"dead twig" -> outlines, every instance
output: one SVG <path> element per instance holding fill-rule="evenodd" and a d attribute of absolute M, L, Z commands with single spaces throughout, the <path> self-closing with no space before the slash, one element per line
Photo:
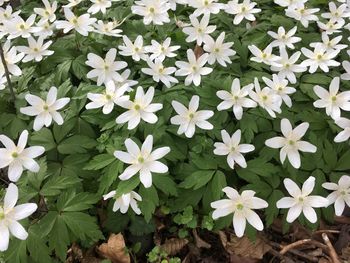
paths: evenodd
<path fill-rule="evenodd" d="M 328 248 L 328 251 L 333 263 L 340 263 L 339 258 L 338 260 L 338 256 L 335 250 L 326 233 L 322 233 L 322 237 L 324 241 Z"/>
<path fill-rule="evenodd" d="M 319 259 L 316 257 L 308 255 L 303 252 L 293 249 L 289 249 L 288 252 L 297 256 L 301 258 L 302 258 L 306 259 L 311 262 L 319 262 Z M 283 248 L 283 246 L 277 243 L 270 241 L 269 242 L 269 243 L 271 246 L 276 248 L 279 249 Z M 282 254 L 281 256 L 283 256 Z"/>
<path fill-rule="evenodd" d="M 6 60 L 5 58 L 3 49 L 1 43 L 0 45 L 0 55 L 2 63 L 4 67 L 5 77 L 6 75 L 7 84 L 10 90 L 11 98 L 12 102 L 15 103 L 15 95 L 14 91 L 10 77 L 10 74 L 8 69 Z"/>
<path fill-rule="evenodd" d="M 318 230 L 314 232 L 313 231 L 313 235 L 325 233 L 335 234 L 339 234 L 341 232 L 338 230 Z"/>
<path fill-rule="evenodd" d="M 280 252 L 282 255 L 288 252 L 289 250 L 294 248 L 300 246 L 308 244 L 313 245 L 317 247 L 319 247 L 327 251 L 328 249 L 328 247 L 320 242 L 310 239 L 304 239 L 297 241 L 288 245 L 282 247 L 282 250 Z"/>

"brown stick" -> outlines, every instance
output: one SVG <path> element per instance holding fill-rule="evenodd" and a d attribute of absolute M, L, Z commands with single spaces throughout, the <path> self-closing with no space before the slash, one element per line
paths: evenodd
<path fill-rule="evenodd" d="M 15 104 L 15 95 L 11 80 L 10 79 L 10 74 L 8 70 L 7 64 L 5 58 L 2 46 L 0 43 L 0 55 L 2 63 L 4 67 L 5 74 L 8 86 L 10 90 L 11 95 L 11 99 Z"/>
<path fill-rule="evenodd" d="M 317 262 L 319 261 L 317 257 L 311 256 L 304 253 L 300 251 L 293 249 L 289 249 L 288 252 L 302 258 L 304 258 L 312 262 Z M 283 246 L 277 243 L 271 241 L 267 242 L 272 246 L 277 248 L 280 249 L 283 247 Z M 285 255 L 281 255 L 282 258 Z"/>
<path fill-rule="evenodd" d="M 333 263 L 340 263 L 339 258 L 338 260 L 338 256 L 335 250 L 326 233 L 323 233 L 322 236 L 323 239 L 328 248 L 328 251 Z"/>
<path fill-rule="evenodd" d="M 282 255 L 288 252 L 289 250 L 294 248 L 300 246 L 307 244 L 309 244 L 314 245 L 323 249 L 328 250 L 328 247 L 321 243 L 317 241 L 310 239 L 303 239 L 282 247 L 282 250 L 280 252 Z"/>
<path fill-rule="evenodd" d="M 338 230 L 318 230 L 314 232 L 313 235 L 325 233 L 335 234 L 339 234 L 341 232 Z"/>

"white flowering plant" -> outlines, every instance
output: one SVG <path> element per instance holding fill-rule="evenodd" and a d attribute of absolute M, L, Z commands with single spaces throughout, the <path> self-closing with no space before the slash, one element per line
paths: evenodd
<path fill-rule="evenodd" d="M 216 231 L 230 226 L 238 237 L 245 235 L 252 237 L 259 231 L 264 231 L 278 218 L 282 218 L 285 230 L 295 220 L 315 231 L 321 219 L 331 222 L 350 204 L 350 19 L 350 1 L 302 0 L 231 0 L 118 0 L 23 0 L 20 6 L 12 6 L 8 1 L 0 1 L 0 173 L 2 190 L 0 194 L 0 251 L 6 262 L 66 262 L 68 248 L 75 242 L 86 249 L 102 242 L 111 233 L 126 232 L 133 236 L 154 234 L 159 217 L 165 217 L 169 234 L 186 238 L 190 229 L 201 228 Z"/>

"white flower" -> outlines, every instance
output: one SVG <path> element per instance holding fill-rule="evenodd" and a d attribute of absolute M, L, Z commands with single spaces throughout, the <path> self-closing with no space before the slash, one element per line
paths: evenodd
<path fill-rule="evenodd" d="M 20 62 L 24 56 L 24 54 L 22 53 L 17 53 L 17 51 L 16 46 L 11 47 L 11 41 L 7 40 L 4 45 L 3 47 L 3 51 L 5 59 L 9 73 L 15 76 L 20 76 L 22 73 L 21 69 L 15 64 L 19 62 Z M 5 69 L 4 68 L 3 63 L 0 63 L 0 73 L 1 75 L 5 73 Z"/>
<path fill-rule="evenodd" d="M 346 80 L 350 80 L 350 62 L 348 61 L 343 61 L 342 64 L 343 67 L 346 72 L 347 73 L 343 73 L 341 76 L 341 79 Z"/>
<path fill-rule="evenodd" d="M 7 5 L 5 9 L 1 7 L 0 8 L 0 23 L 4 23 L 5 21 L 9 21 L 16 17 L 20 14 L 21 11 L 19 11 L 13 12 L 11 5 Z"/>
<path fill-rule="evenodd" d="M 330 12 L 323 13 L 322 12 L 321 17 L 329 19 L 335 22 L 343 22 L 344 20 L 344 18 L 348 18 L 350 15 L 347 4 L 343 4 L 337 7 L 335 3 L 334 2 L 330 2 L 329 5 L 329 10 Z"/>
<path fill-rule="evenodd" d="M 255 56 L 249 59 L 253 61 L 254 61 L 258 63 L 265 63 L 266 65 L 279 66 L 278 60 L 279 62 L 280 58 L 280 57 L 277 56 L 272 54 L 272 45 L 270 44 L 263 50 L 261 50 L 254 45 L 249 45 L 248 48 L 250 51 L 250 52 Z"/>
<path fill-rule="evenodd" d="M 25 56 L 22 61 L 26 62 L 34 60 L 38 62 L 42 60 L 44 56 L 48 56 L 52 55 L 55 51 L 48 50 L 49 47 L 52 43 L 52 41 L 48 41 L 44 44 L 44 39 L 43 37 L 39 37 L 37 41 L 34 38 L 30 37 L 28 39 L 28 45 L 30 46 L 18 46 L 17 49 L 20 52 L 24 52 Z"/>
<path fill-rule="evenodd" d="M 330 51 L 337 50 L 341 50 L 346 48 L 348 46 L 344 44 L 337 44 L 341 41 L 342 37 L 343 36 L 338 36 L 330 40 L 328 34 L 325 32 L 323 32 L 322 35 L 322 43 L 320 42 L 315 42 L 310 44 L 310 46 L 315 48 L 317 44 L 318 45 L 319 45 L 328 52 Z"/>
<path fill-rule="evenodd" d="M 302 5 L 308 1 L 309 0 L 274 0 L 275 3 L 283 7 L 286 7 L 293 8 L 293 7 Z"/>
<path fill-rule="evenodd" d="M 203 14 L 205 15 L 214 14 L 218 14 L 223 7 L 223 4 L 219 3 L 218 2 L 217 4 L 218 0 L 188 0 L 188 5 L 196 9 L 193 14 L 195 16 L 199 16 Z"/>
<path fill-rule="evenodd" d="M 118 193 L 114 190 L 105 195 L 103 195 L 103 199 L 106 200 L 111 198 L 115 199 L 115 201 L 112 209 L 114 213 L 115 212 L 119 210 L 123 214 L 124 214 L 128 211 L 129 207 L 130 205 L 132 209 L 137 215 L 141 215 L 141 211 L 138 206 L 137 201 L 142 201 L 142 197 L 137 193 L 133 191 L 130 192 L 122 195 L 118 197 L 116 194 Z"/>
<path fill-rule="evenodd" d="M 174 11 L 176 10 L 176 5 L 178 4 L 182 5 L 186 5 L 188 2 L 188 0 L 168 0 L 169 6 L 170 4 L 170 9 Z"/>
<path fill-rule="evenodd" d="M 115 85 L 117 89 L 122 87 L 125 84 L 129 85 L 128 86 L 127 92 L 129 92 L 133 90 L 134 89 L 130 88 L 138 84 L 138 81 L 128 79 L 131 73 L 131 70 L 129 69 L 127 69 L 121 73 L 121 80 L 119 81 L 115 81 Z"/>
<path fill-rule="evenodd" d="M 330 20 L 325 23 L 321 22 L 322 21 L 317 21 L 317 24 L 319 28 L 323 31 L 328 34 L 338 33 L 342 31 L 343 29 L 348 27 L 344 27 L 345 23 L 345 21 L 340 21 L 338 22 Z"/>
<path fill-rule="evenodd" d="M 128 122 L 128 128 L 129 130 L 133 129 L 140 123 L 141 119 L 148 123 L 154 124 L 158 121 L 158 117 L 153 113 L 162 109 L 163 105 L 160 103 L 151 103 L 153 99 L 155 91 L 153 87 L 149 87 L 149 88 L 145 94 L 143 89 L 140 85 L 136 90 L 136 94 L 133 102 L 129 100 L 119 103 L 120 106 L 128 110 L 116 118 L 116 123 L 121 124 Z"/>
<path fill-rule="evenodd" d="M 44 20 L 48 20 L 51 22 L 55 21 L 56 19 L 55 11 L 57 10 L 57 3 L 58 2 L 54 1 L 51 6 L 50 3 L 48 0 L 42 0 L 42 1 L 44 4 L 45 8 L 34 8 L 34 12 L 43 18 L 41 19 Z"/>
<path fill-rule="evenodd" d="M 21 224 L 17 221 L 24 219 L 34 213 L 37 209 L 37 204 L 33 203 L 27 203 L 15 206 L 17 202 L 18 198 L 18 189 L 16 185 L 10 182 L 5 194 L 3 206 L 0 206 L 0 237 L 1 235 L 0 244 L 0 251 L 6 251 L 8 248 L 10 236 L 10 233 L 15 237 L 21 240 L 27 240 L 28 234 Z"/>
<path fill-rule="evenodd" d="M 6 86 L 5 85 L 7 82 L 6 76 L 3 74 L 1 75 L 0 76 L 0 90 L 4 90 Z"/>
<path fill-rule="evenodd" d="M 49 24 L 51 23 L 47 20 L 42 20 L 38 22 L 36 26 L 37 26 L 38 31 L 33 34 L 34 36 L 41 37 L 45 39 L 52 35 L 53 35 L 53 31 L 55 26 L 53 25 L 55 24 Z"/>
<path fill-rule="evenodd" d="M 175 125 L 179 125 L 179 128 L 177 132 L 179 135 L 184 133 L 187 138 L 190 138 L 194 136 L 196 125 L 200 128 L 205 130 L 209 130 L 213 129 L 213 125 L 206 120 L 210 118 L 214 115 L 214 112 L 209 110 L 198 110 L 199 106 L 199 96 L 195 95 L 191 98 L 188 109 L 182 104 L 176 101 L 172 100 L 172 105 L 174 109 L 178 115 L 171 117 L 170 123 Z"/>
<path fill-rule="evenodd" d="M 79 33 L 84 36 L 88 36 L 88 33 L 94 30 L 92 26 L 96 21 L 98 19 L 94 18 L 90 18 L 90 14 L 85 14 L 78 16 L 74 15 L 74 14 L 68 7 L 64 8 L 64 12 L 66 20 L 61 20 L 55 21 L 56 28 L 59 29 L 63 29 L 63 33 L 67 33 L 73 29 L 77 31 Z"/>
<path fill-rule="evenodd" d="M 151 53 L 150 58 L 152 60 L 159 58 L 162 62 L 166 57 L 170 57 L 169 58 L 177 56 L 177 54 L 173 52 L 181 48 L 182 47 L 178 45 L 174 46 L 170 46 L 171 40 L 171 38 L 169 37 L 165 39 L 163 43 L 160 43 L 155 40 L 152 39 L 151 42 L 152 45 L 148 46 L 145 47 L 146 52 Z"/>
<path fill-rule="evenodd" d="M 292 101 L 289 95 L 295 93 L 296 89 L 288 86 L 288 80 L 279 76 L 275 74 L 272 75 L 272 80 L 265 77 L 262 77 L 263 80 L 268 87 L 275 91 L 275 93 L 279 95 L 288 107 L 292 107 Z"/>
<path fill-rule="evenodd" d="M 62 125 L 64 121 L 61 115 L 58 111 L 64 107 L 69 103 L 70 99 L 66 97 L 64 98 L 57 99 L 57 87 L 51 87 L 48 93 L 45 101 L 39 97 L 28 93 L 25 97 L 26 101 L 32 106 L 24 107 L 20 108 L 20 112 L 26 115 L 31 116 L 36 116 L 34 121 L 33 128 L 35 131 L 39 131 L 43 126 L 49 127 L 53 119 L 58 125 Z"/>
<path fill-rule="evenodd" d="M 139 0 L 141 1 L 137 1 L 133 2 L 137 5 L 133 5 L 131 8 L 132 13 L 135 14 L 139 15 L 144 17 L 142 22 L 146 25 L 150 25 L 148 24 L 152 23 L 156 25 L 162 25 L 166 23 L 170 22 L 168 11 L 170 9 L 170 5 L 167 0 Z"/>
<path fill-rule="evenodd" d="M 312 223 L 317 223 L 317 214 L 313 208 L 326 207 L 330 204 L 327 199 L 323 197 L 315 195 L 310 195 L 314 188 L 315 184 L 315 178 L 311 176 L 303 183 L 302 189 L 301 190 L 295 182 L 288 178 L 284 179 L 284 183 L 285 187 L 288 192 L 292 197 L 284 197 L 279 200 L 276 204 L 277 208 L 289 208 L 286 218 L 287 222 L 291 223 L 297 219 L 301 213 Z"/>
<path fill-rule="evenodd" d="M 299 151 L 315 153 L 317 149 L 317 147 L 308 142 L 299 140 L 305 135 L 310 123 L 304 122 L 293 129 L 291 124 L 289 120 L 284 117 L 281 121 L 281 131 L 284 137 L 276 137 L 266 140 L 265 143 L 268 147 L 275 148 L 281 148 L 280 155 L 280 159 L 283 164 L 287 156 L 292 166 L 297 169 L 300 168 L 301 163 Z"/>
<path fill-rule="evenodd" d="M 271 88 L 265 87 L 261 90 L 260 85 L 257 78 L 256 79 L 255 77 L 254 82 L 255 91 L 251 90 L 249 91 L 249 95 L 253 100 L 257 102 L 259 106 L 266 110 L 271 117 L 275 118 L 276 116 L 275 112 L 280 113 L 281 113 L 281 108 L 282 101 L 281 96 L 280 96 L 273 90 Z"/>
<path fill-rule="evenodd" d="M 136 61 L 140 61 L 140 59 L 145 60 L 147 59 L 146 51 L 144 47 L 143 46 L 143 39 L 141 35 L 137 36 L 134 43 L 131 42 L 129 38 L 125 35 L 124 34 L 123 39 L 124 45 L 120 45 L 117 47 L 121 50 L 119 53 L 124 56 L 132 56 L 132 59 Z"/>
<path fill-rule="evenodd" d="M 35 14 L 30 15 L 26 21 L 25 21 L 19 16 L 17 16 L 10 20 L 4 21 L 3 20 L 5 31 L 9 33 L 9 35 L 6 39 L 13 39 L 18 37 L 27 38 L 31 36 L 31 34 L 37 32 L 39 29 L 33 26 L 36 16 Z"/>
<path fill-rule="evenodd" d="M 222 32 L 215 41 L 211 36 L 208 36 L 204 38 L 204 45 L 203 49 L 207 52 L 209 53 L 208 60 L 208 64 L 212 65 L 213 64 L 217 61 L 218 63 L 224 67 L 226 67 L 226 63 L 230 64 L 232 63 L 230 58 L 228 57 L 233 56 L 237 53 L 233 50 L 229 48 L 235 43 L 231 42 L 224 43 L 225 33 L 226 32 Z"/>
<path fill-rule="evenodd" d="M 69 3 L 68 4 L 63 6 L 65 8 L 69 8 L 73 7 L 77 5 L 84 0 L 68 0 Z"/>
<path fill-rule="evenodd" d="M 350 137 L 350 120 L 346 118 L 341 117 L 337 119 L 336 118 L 335 122 L 337 125 L 343 129 L 334 139 L 334 141 L 338 143 L 341 142 L 347 141 Z"/>
<path fill-rule="evenodd" d="M 226 8 L 224 8 L 225 12 L 235 15 L 233 22 L 236 25 L 240 24 L 243 19 L 245 19 L 249 21 L 255 21 L 256 19 L 254 15 L 254 14 L 258 13 L 262 10 L 254 7 L 258 4 L 249 0 L 244 0 L 243 3 L 238 3 L 238 1 L 236 0 L 232 0 L 227 3 Z"/>
<path fill-rule="evenodd" d="M 316 13 L 321 9 L 317 8 L 307 9 L 303 6 L 305 5 L 296 5 L 298 6 L 293 6 L 288 8 L 285 13 L 286 15 L 287 16 L 295 19 L 296 20 L 300 21 L 302 25 L 306 28 L 309 26 L 309 21 L 317 21 L 318 19 L 318 17 L 313 13 Z"/>
<path fill-rule="evenodd" d="M 90 0 L 93 4 L 87 11 L 88 13 L 95 14 L 101 11 L 104 15 L 106 12 L 107 8 L 111 7 L 112 5 L 112 1 L 114 0 Z"/>
<path fill-rule="evenodd" d="M 96 24 L 94 24 L 94 27 L 97 29 L 93 32 L 97 32 L 97 33 L 109 36 L 117 37 L 121 37 L 122 30 L 121 29 L 117 29 L 115 28 L 119 25 L 117 23 L 113 22 L 108 22 L 104 23 L 102 20 L 98 20 Z"/>
<path fill-rule="evenodd" d="M 328 190 L 332 190 L 333 192 L 327 196 L 327 198 L 329 202 L 329 204 L 333 204 L 334 202 L 335 213 L 337 216 L 341 216 L 345 208 L 345 204 L 350 207 L 350 176 L 346 175 L 344 175 L 339 178 L 338 184 L 334 183 L 327 182 L 322 184 L 322 187 Z"/>
<path fill-rule="evenodd" d="M 313 103 L 314 107 L 319 108 L 326 108 L 326 114 L 332 118 L 335 119 L 339 118 L 341 114 L 341 109 L 346 111 L 350 111 L 350 91 L 345 91 L 338 94 L 339 88 L 340 80 L 339 76 L 332 79 L 332 80 L 328 91 L 320 86 L 316 85 L 313 89 L 316 94 L 320 99 Z"/>
<path fill-rule="evenodd" d="M 175 72 L 175 76 L 187 76 L 185 79 L 185 85 L 187 86 L 191 84 L 193 82 L 195 86 L 199 86 L 201 81 L 201 75 L 206 75 L 210 74 L 213 70 L 213 69 L 208 67 L 204 67 L 208 59 L 209 55 L 206 53 L 203 54 L 197 59 L 192 49 L 188 49 L 187 54 L 188 62 L 182 61 L 176 61 L 175 64 L 179 69 Z"/>
<path fill-rule="evenodd" d="M 153 80 L 157 82 L 161 81 L 167 88 L 171 88 L 172 83 L 178 83 L 178 81 L 179 80 L 169 75 L 172 74 L 176 71 L 176 67 L 164 67 L 161 59 L 157 58 L 153 63 L 150 59 L 147 59 L 147 63 L 149 67 L 150 68 L 142 68 L 141 71 L 145 74 L 152 76 Z"/>
<path fill-rule="evenodd" d="M 214 154 L 219 155 L 227 155 L 227 162 L 230 168 L 234 170 L 234 166 L 236 162 L 240 167 L 245 168 L 248 166 L 242 153 L 252 152 L 255 148 L 253 145 L 249 144 L 240 144 L 241 136 L 241 130 L 239 129 L 230 137 L 226 130 L 221 130 L 221 134 L 223 142 L 224 143 L 218 142 L 214 143 Z"/>
<path fill-rule="evenodd" d="M 126 83 L 121 87 L 117 89 L 116 88 L 113 82 L 109 82 L 106 84 L 106 88 L 103 94 L 95 93 L 88 93 L 86 97 L 92 101 L 86 105 L 86 109 L 94 109 L 103 107 L 102 111 L 104 115 L 105 114 L 109 114 L 113 109 L 115 104 L 119 106 L 120 102 L 124 102 L 129 100 L 129 96 L 123 94 L 127 91 L 129 87 Z"/>
<path fill-rule="evenodd" d="M 134 141 L 130 139 L 126 139 L 124 143 L 128 152 L 118 151 L 114 151 L 114 156 L 121 161 L 127 164 L 130 164 L 119 177 L 122 181 L 130 179 L 133 176 L 138 173 L 140 174 L 140 180 L 146 189 L 152 186 L 152 173 L 164 173 L 168 172 L 168 167 L 158 160 L 162 158 L 171 151 L 169 147 L 163 147 L 153 150 L 153 135 L 148 135 L 142 145 L 141 150 L 138 146 Z"/>
<path fill-rule="evenodd" d="M 310 73 L 315 73 L 319 66 L 323 72 L 329 72 L 329 67 L 332 66 L 338 66 L 341 64 L 332 58 L 334 58 L 338 55 L 339 51 L 340 50 L 337 50 L 327 51 L 325 47 L 321 44 L 317 44 L 314 49 L 314 51 L 312 51 L 306 48 L 301 48 L 302 53 L 308 58 L 301 63 L 301 66 L 310 67 L 309 70 Z"/>
<path fill-rule="evenodd" d="M 33 146 L 26 148 L 25 147 L 27 143 L 28 136 L 28 132 L 29 131 L 25 130 L 20 134 L 17 147 L 11 139 L 4 135 L 0 135 L 0 141 L 6 148 L 0 148 L 0 168 L 4 168 L 9 166 L 8 170 L 8 174 L 9 180 L 16 183 L 21 176 L 24 169 L 37 173 L 40 169 L 38 163 L 33 159 L 41 155 L 45 152 L 45 148 L 41 146 Z"/>
<path fill-rule="evenodd" d="M 255 192 L 251 190 L 247 190 L 243 191 L 241 195 L 234 189 L 230 187 L 226 187 L 221 190 L 226 194 L 229 199 L 224 199 L 217 201 L 211 203 L 211 207 L 215 209 L 212 215 L 212 217 L 214 220 L 228 215 L 233 213 L 233 225 L 235 233 L 237 237 L 242 237 L 244 233 L 246 225 L 246 221 L 257 230 L 262 231 L 264 227 L 262 222 L 257 213 L 252 210 L 256 209 L 260 209 L 268 207 L 268 203 L 261 199 L 254 196 Z"/>
<path fill-rule="evenodd" d="M 169 6 L 170 4 L 170 9 L 174 11 L 176 10 L 176 4 L 182 5 L 186 5 L 188 1 L 189 0 L 168 0 Z"/>
<path fill-rule="evenodd" d="M 272 65 L 271 68 L 272 71 L 276 71 L 281 78 L 286 78 L 293 84 L 297 83 L 296 82 L 296 78 L 295 73 L 305 72 L 307 69 L 306 67 L 299 65 L 301 64 L 296 64 L 301 54 L 300 50 L 296 52 L 291 56 L 289 57 L 287 52 L 285 48 L 280 48 L 280 60 L 277 61 L 278 65 Z"/>
<path fill-rule="evenodd" d="M 300 37 L 296 37 L 294 36 L 297 30 L 297 26 L 294 27 L 287 32 L 285 31 L 284 27 L 280 26 L 278 29 L 277 33 L 270 31 L 267 32 L 271 37 L 275 39 L 276 40 L 272 41 L 270 45 L 273 47 L 277 46 L 278 47 L 286 47 L 292 49 L 296 48 L 295 47 L 294 44 L 300 42 L 301 40 L 301 38 Z"/>
<path fill-rule="evenodd" d="M 216 95 L 223 100 L 217 107 L 218 111 L 226 110 L 232 107 L 233 112 L 237 120 L 241 120 L 243 113 L 243 108 L 253 108 L 257 106 L 256 102 L 247 97 L 250 91 L 253 89 L 254 85 L 252 84 L 247 85 L 241 88 L 240 81 L 238 78 L 235 78 L 231 85 L 231 92 L 224 90 L 217 91 Z"/>
<path fill-rule="evenodd" d="M 104 59 L 97 55 L 90 52 L 87 57 L 89 59 L 84 63 L 93 68 L 94 69 L 87 73 L 87 77 L 91 79 L 97 79 L 97 85 L 101 85 L 102 83 L 106 84 L 111 81 L 121 81 L 123 80 L 121 76 L 118 71 L 126 67 L 127 67 L 127 63 L 123 61 L 115 61 L 117 51 L 114 47 L 107 52 L 105 59 Z"/>
<path fill-rule="evenodd" d="M 212 33 L 216 30 L 216 26 L 210 25 L 209 26 L 210 15 L 203 15 L 203 16 L 200 22 L 199 21 L 194 15 L 190 16 L 191 26 L 187 27 L 185 27 L 181 30 L 188 35 L 186 39 L 186 42 L 191 42 L 196 41 L 197 45 L 201 45 L 204 40 L 205 37 Z"/>

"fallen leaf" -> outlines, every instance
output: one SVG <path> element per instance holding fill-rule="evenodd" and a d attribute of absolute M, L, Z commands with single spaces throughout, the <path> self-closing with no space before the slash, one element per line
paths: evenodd
<path fill-rule="evenodd" d="M 114 263 L 130 263 L 130 257 L 125 248 L 126 248 L 124 239 L 122 234 L 120 233 L 118 234 L 112 234 L 109 238 L 107 243 L 102 244 L 97 248 L 98 252 L 101 256 L 110 260 Z"/>
<path fill-rule="evenodd" d="M 226 250 L 229 254 L 233 254 L 237 256 L 253 259 L 262 259 L 265 254 L 271 249 L 271 246 L 264 241 L 258 234 L 255 241 L 255 242 L 250 241 L 247 237 L 237 238 L 234 234 L 230 234 L 229 239 L 226 243 L 226 246 L 224 246 Z M 223 241 L 224 237 L 221 237 L 222 242 Z"/>
<path fill-rule="evenodd" d="M 204 51 L 202 47 L 197 45 L 196 45 L 194 49 L 194 53 L 196 58 L 197 59 L 204 54 Z"/>
<path fill-rule="evenodd" d="M 204 239 L 201 239 L 197 233 L 197 232 L 194 228 L 193 231 L 193 235 L 195 239 L 195 243 L 198 248 L 207 248 L 207 249 L 211 248 L 211 245 L 203 240 Z"/>
<path fill-rule="evenodd" d="M 175 255 L 181 251 L 189 242 L 187 239 L 173 238 L 166 240 L 164 244 L 162 246 L 161 244 L 161 249 L 165 251 L 169 256 Z"/>

